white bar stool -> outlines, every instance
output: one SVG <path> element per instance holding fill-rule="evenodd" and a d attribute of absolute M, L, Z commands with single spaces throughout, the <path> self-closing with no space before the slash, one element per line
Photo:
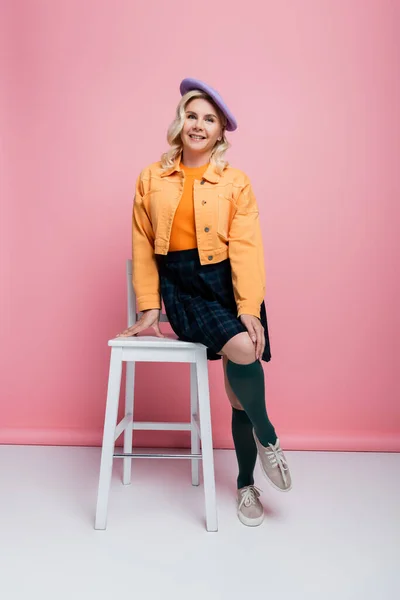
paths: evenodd
<path fill-rule="evenodd" d="M 202 460 L 205 498 L 206 530 L 213 532 L 218 531 L 215 485 L 208 375 L 206 347 L 200 344 L 153 336 L 139 336 L 141 337 L 117 338 L 109 340 L 108 344 L 111 348 L 111 355 L 101 457 L 100 471 L 95 522 L 94 529 L 106 529 L 108 504 L 113 464 L 113 458 L 123 458 L 123 484 L 131 484 L 131 458 L 191 459 L 192 485 L 199 486 L 199 460 Z M 134 386 L 136 362 L 171 362 L 190 363 L 190 389 L 191 421 L 186 423 L 134 422 Z M 161 454 L 133 453 L 132 437 L 134 430 L 166 430 L 191 432 L 191 452 L 180 454 Z M 134 324 L 139 316 L 136 312 L 136 300 L 132 283 L 132 261 L 128 259 L 126 268 L 128 299 L 128 327 Z M 126 379 L 125 412 L 124 418 L 117 424 L 120 391 L 123 362 L 126 362 Z M 115 442 L 123 432 L 124 438 L 123 453 L 115 452 Z M 160 321 L 168 321 L 166 315 L 162 314 Z"/>

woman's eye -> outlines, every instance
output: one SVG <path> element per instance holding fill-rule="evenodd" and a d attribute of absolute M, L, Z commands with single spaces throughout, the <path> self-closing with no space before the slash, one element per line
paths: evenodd
<path fill-rule="evenodd" d="M 212 118 L 207 118 L 206 120 L 212 123 L 214 123 L 214 119 Z M 193 115 L 188 115 L 188 117 L 189 119 L 194 118 L 196 117 Z"/>

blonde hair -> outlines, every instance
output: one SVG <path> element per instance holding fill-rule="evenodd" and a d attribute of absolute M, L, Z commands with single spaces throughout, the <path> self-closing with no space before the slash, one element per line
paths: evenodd
<path fill-rule="evenodd" d="M 176 115 L 174 120 L 170 125 L 167 132 L 167 140 L 171 148 L 161 156 L 161 163 L 163 171 L 167 170 L 173 166 L 178 156 L 182 151 L 183 147 L 183 143 L 181 139 L 181 135 L 186 117 L 186 106 L 193 98 L 202 98 L 210 102 L 214 107 L 222 126 L 221 141 L 217 141 L 213 148 L 210 160 L 220 175 L 226 166 L 230 165 L 228 161 L 224 159 L 224 155 L 231 145 L 225 137 L 225 132 L 227 120 L 224 114 L 214 102 L 210 96 L 201 90 L 192 90 L 183 95 L 176 109 Z"/>

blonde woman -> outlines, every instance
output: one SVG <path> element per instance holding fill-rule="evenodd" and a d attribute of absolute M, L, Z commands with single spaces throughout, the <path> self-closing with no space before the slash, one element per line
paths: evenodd
<path fill-rule="evenodd" d="M 268 362 L 271 358 L 264 294 L 265 290 L 264 258 L 257 203 L 248 177 L 243 171 L 229 166 L 224 154 L 230 146 L 225 133 L 237 129 L 236 120 L 217 91 L 200 80 L 186 78 L 180 84 L 181 99 L 176 110 L 176 116 L 168 130 L 167 138 L 170 148 L 159 161 L 144 168 L 137 179 L 133 213 L 133 282 L 139 309 L 143 314 L 136 324 L 118 335 L 132 336 L 151 326 L 160 337 L 159 320 L 162 298 L 172 328 L 180 339 L 205 344 L 209 360 L 223 359 L 226 392 L 232 406 L 232 432 L 239 470 L 237 481 L 237 514 L 242 523 L 249 526 L 259 526 L 265 517 L 259 490 L 254 484 L 253 473 L 258 453 L 262 472 L 275 489 L 285 492 L 291 490 L 291 475 L 278 437 L 266 411 L 264 376 L 261 360 Z"/>

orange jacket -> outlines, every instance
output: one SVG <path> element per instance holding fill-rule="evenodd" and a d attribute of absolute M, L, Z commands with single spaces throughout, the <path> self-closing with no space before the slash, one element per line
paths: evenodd
<path fill-rule="evenodd" d="M 211 163 L 200 181 L 196 180 L 194 184 L 194 203 L 197 244 L 201 265 L 217 263 L 230 258 L 233 286 L 238 315 L 250 314 L 260 318 L 260 308 L 265 292 L 265 275 L 263 250 L 257 203 L 248 176 L 238 168 L 226 167 L 220 176 Z M 159 278 L 155 254 L 167 255 L 174 215 L 183 192 L 184 173 L 179 165 L 182 156 L 178 156 L 174 166 L 163 173 L 160 162 L 153 163 L 142 170 L 137 180 L 133 208 L 132 248 L 133 282 L 139 311 L 154 308 L 161 308 Z"/>

